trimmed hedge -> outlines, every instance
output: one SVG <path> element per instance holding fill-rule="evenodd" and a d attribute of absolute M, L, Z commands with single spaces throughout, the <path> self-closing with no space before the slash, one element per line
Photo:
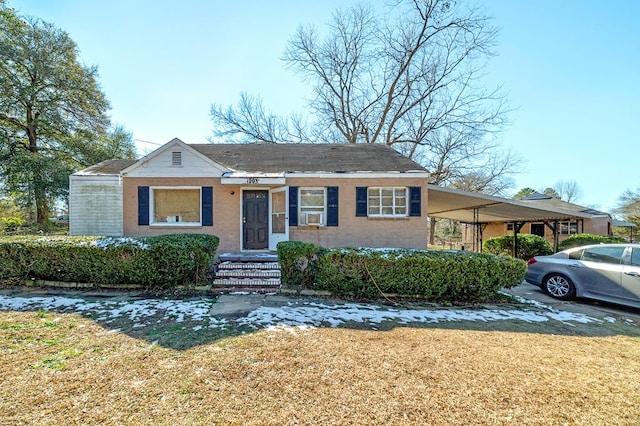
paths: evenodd
<path fill-rule="evenodd" d="M 334 295 L 364 298 L 380 298 L 384 293 L 423 298 L 432 301 L 445 302 L 482 302 L 494 297 L 499 289 L 512 287 L 523 281 L 525 270 L 525 262 L 519 260 L 485 254 L 462 251 L 433 251 L 398 249 L 349 248 L 325 249 L 308 243 L 292 242 L 280 242 L 277 248 L 282 271 L 282 286 L 299 290 L 308 289 L 328 291 Z"/>
<path fill-rule="evenodd" d="M 545 238 L 531 234 L 518 234 L 518 258 L 526 261 L 537 255 L 549 255 L 553 254 L 553 248 Z M 512 256 L 513 252 L 513 235 L 507 235 L 498 237 L 490 238 L 483 242 L 483 252 L 496 255 L 508 256 Z"/>
<path fill-rule="evenodd" d="M 559 243 L 558 248 L 559 250 L 563 250 L 584 245 L 594 244 L 615 243 L 624 243 L 627 241 L 622 238 L 584 233 L 582 234 L 578 234 L 571 236 Z"/>
<path fill-rule="evenodd" d="M 194 285 L 206 279 L 211 261 L 215 256 L 219 241 L 216 236 L 197 234 L 175 234 L 155 237 L 124 238 L 108 237 L 72 237 L 66 236 L 46 237 L 32 236 L 10 237 L 0 237 L 0 280 L 21 279 L 37 279 L 68 282 L 76 282 L 100 284 L 137 284 L 149 289 L 168 289 L 180 285 Z"/>

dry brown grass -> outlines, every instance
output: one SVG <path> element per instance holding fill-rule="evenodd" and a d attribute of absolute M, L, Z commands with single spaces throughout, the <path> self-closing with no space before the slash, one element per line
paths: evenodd
<path fill-rule="evenodd" d="M 632 337 L 580 337 L 508 332 L 405 328 L 382 331 L 322 328 L 296 331 L 263 331 L 238 337 L 230 337 L 182 351 L 165 348 L 118 333 L 112 333 L 92 321 L 76 315 L 0 312 L 0 423 L 13 425 L 136 424 L 172 425 L 185 424 L 302 424 L 491 424 L 538 425 L 571 424 L 586 425 L 637 424 L 640 418 L 640 340 Z"/>

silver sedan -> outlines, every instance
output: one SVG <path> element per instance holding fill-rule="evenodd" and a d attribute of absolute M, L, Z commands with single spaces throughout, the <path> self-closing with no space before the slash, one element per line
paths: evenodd
<path fill-rule="evenodd" d="M 537 256 L 529 260 L 525 278 L 527 282 L 538 286 L 549 295 L 558 299 L 567 300 L 577 297 L 590 298 L 640 308 L 640 244 L 600 244 L 577 247 L 565 250 L 549 256 Z"/>

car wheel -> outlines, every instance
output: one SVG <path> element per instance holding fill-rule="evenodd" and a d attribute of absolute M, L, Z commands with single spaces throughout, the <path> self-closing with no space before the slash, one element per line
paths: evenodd
<path fill-rule="evenodd" d="M 575 286 L 571 280 L 563 275 L 557 274 L 552 274 L 544 278 L 542 289 L 549 295 L 555 298 L 563 300 L 568 300 L 575 297 Z"/>

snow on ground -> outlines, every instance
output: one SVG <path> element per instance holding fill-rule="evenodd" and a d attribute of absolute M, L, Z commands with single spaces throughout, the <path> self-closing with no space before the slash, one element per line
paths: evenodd
<path fill-rule="evenodd" d="M 233 320 L 239 325 L 259 329 L 273 329 L 293 327 L 310 327 L 327 326 L 336 327 L 349 323 L 364 323 L 373 328 L 385 321 L 393 321 L 400 324 L 453 322 L 462 321 L 480 321 L 484 322 L 514 320 L 536 323 L 548 321 L 558 321 L 568 324 L 602 322 L 602 320 L 582 314 L 556 310 L 546 305 L 524 299 L 518 301 L 531 304 L 532 309 L 500 308 L 459 309 L 452 308 L 430 309 L 394 308 L 373 304 L 355 303 L 307 302 L 296 299 L 297 304 L 292 302 L 278 307 L 261 306 L 238 318 L 232 319 L 218 318 L 210 314 L 211 307 L 218 302 L 214 299 L 188 300 L 158 299 L 130 300 L 88 300 L 80 298 L 57 296 L 38 296 L 28 297 L 0 295 L 0 310 L 9 311 L 52 311 L 62 313 L 75 313 L 90 317 L 101 323 L 108 324 L 117 320 L 126 319 L 130 320 L 134 328 L 154 325 L 150 321 L 158 322 L 165 321 L 200 323 L 192 326 L 194 331 L 207 328 L 227 327 Z"/>

